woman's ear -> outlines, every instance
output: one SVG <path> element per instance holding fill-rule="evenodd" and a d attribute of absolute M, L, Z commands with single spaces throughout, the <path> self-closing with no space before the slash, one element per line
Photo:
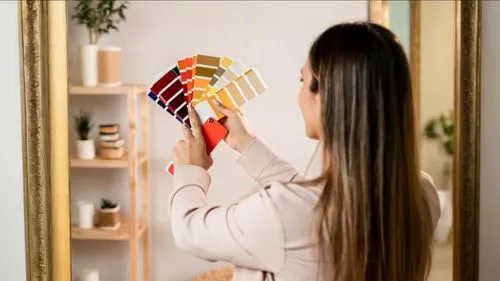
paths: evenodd
<path fill-rule="evenodd" d="M 312 101 L 315 107 L 318 112 L 321 112 L 321 95 L 318 91 L 318 93 L 313 93 L 312 96 Z"/>

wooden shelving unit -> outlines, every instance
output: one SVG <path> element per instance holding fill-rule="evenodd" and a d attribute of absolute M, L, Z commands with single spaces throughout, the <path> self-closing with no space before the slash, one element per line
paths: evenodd
<path fill-rule="evenodd" d="M 77 168 L 127 168 L 129 164 L 128 153 L 126 153 L 122 158 L 118 159 L 110 160 L 97 158 L 90 160 L 84 160 L 78 159 L 74 157 L 71 157 L 70 162 L 70 166 Z M 143 164 L 147 161 L 147 157 L 143 152 L 139 152 L 137 156 L 137 160 L 139 166 Z"/>
<path fill-rule="evenodd" d="M 111 160 L 102 159 L 82 160 L 70 157 L 70 167 L 79 168 L 128 169 L 128 178 L 130 197 L 130 214 L 123 219 L 119 228 L 115 231 L 95 229 L 83 230 L 76 227 L 72 227 L 72 240 L 105 240 L 128 241 L 130 249 L 130 281 L 138 281 L 139 244 L 142 240 L 143 250 L 143 281 L 151 281 L 151 266 L 150 257 L 151 253 L 150 226 L 150 195 L 148 170 L 149 160 L 149 151 L 148 147 L 149 141 L 149 123 L 148 98 L 146 94 L 147 86 L 143 85 L 124 85 L 116 87 L 94 87 L 90 88 L 77 85 L 69 85 L 69 95 L 89 95 L 96 96 L 122 95 L 127 98 L 128 108 L 128 143 L 127 152 L 121 159 Z M 142 206 L 142 217 L 138 215 L 137 204 L 138 180 L 137 175 L 141 176 Z M 137 143 L 137 122 L 141 122 L 142 146 L 139 150 Z M 140 102 L 141 107 L 140 118 L 137 118 L 137 109 Z"/>

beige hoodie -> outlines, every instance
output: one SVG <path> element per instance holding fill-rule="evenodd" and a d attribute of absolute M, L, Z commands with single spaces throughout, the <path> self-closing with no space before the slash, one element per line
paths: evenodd
<path fill-rule="evenodd" d="M 210 184 L 210 175 L 200 167 L 191 165 L 176 165 L 174 185 L 169 201 L 172 232 L 177 246 L 200 258 L 210 261 L 223 261 L 236 265 L 233 281 L 298 281 L 315 280 L 318 266 L 313 219 L 313 209 L 321 193 L 321 187 L 304 187 L 293 183 L 304 178 L 297 169 L 283 159 L 259 138 L 255 138 L 241 154 L 238 162 L 261 187 L 246 197 L 232 204 L 225 206 L 211 206 L 207 204 L 206 197 Z M 439 201 L 432 180 L 427 174 L 423 173 L 424 190 L 428 196 L 435 225 L 440 215 Z"/>

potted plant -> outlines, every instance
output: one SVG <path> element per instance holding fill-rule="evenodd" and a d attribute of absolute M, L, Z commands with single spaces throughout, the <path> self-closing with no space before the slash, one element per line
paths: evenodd
<path fill-rule="evenodd" d="M 75 129 L 78 136 L 77 145 L 77 157 L 80 159 L 84 159 L 86 160 L 95 158 L 95 144 L 93 139 L 89 139 L 89 134 L 93 126 L 92 120 L 92 116 L 90 112 L 82 110 L 75 116 Z"/>
<path fill-rule="evenodd" d="M 118 229 L 121 223 L 120 216 L 120 205 L 108 199 L 102 198 L 100 206 L 98 213 L 98 225 L 100 229 L 114 230 Z"/>
<path fill-rule="evenodd" d="M 112 30 L 118 31 L 117 24 L 125 19 L 124 10 L 128 8 L 128 1 L 106 0 L 78 0 L 75 9 L 75 13 L 72 17 L 78 24 L 83 25 L 87 28 L 89 42 L 81 47 L 81 55 L 80 53 L 81 64 L 82 82 L 84 86 L 92 87 L 97 85 L 97 75 L 98 71 L 97 54 L 99 49 L 98 44 L 100 37 L 104 34 L 108 34 Z"/>

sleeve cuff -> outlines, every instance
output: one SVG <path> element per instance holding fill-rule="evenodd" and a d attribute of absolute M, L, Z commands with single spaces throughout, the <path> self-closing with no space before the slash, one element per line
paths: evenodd
<path fill-rule="evenodd" d="M 180 189 L 180 188 L 191 185 L 195 185 L 201 187 L 206 195 L 210 184 L 211 180 L 210 176 L 207 171 L 200 167 L 195 165 L 176 165 L 175 168 L 174 178 L 173 182 L 174 190 Z"/>
<path fill-rule="evenodd" d="M 276 155 L 272 149 L 261 139 L 259 137 L 255 137 L 247 146 L 242 152 L 239 157 L 238 162 L 241 167 L 247 171 L 247 172 L 254 180 L 258 178 L 263 171 L 267 168 L 276 157 Z"/>

